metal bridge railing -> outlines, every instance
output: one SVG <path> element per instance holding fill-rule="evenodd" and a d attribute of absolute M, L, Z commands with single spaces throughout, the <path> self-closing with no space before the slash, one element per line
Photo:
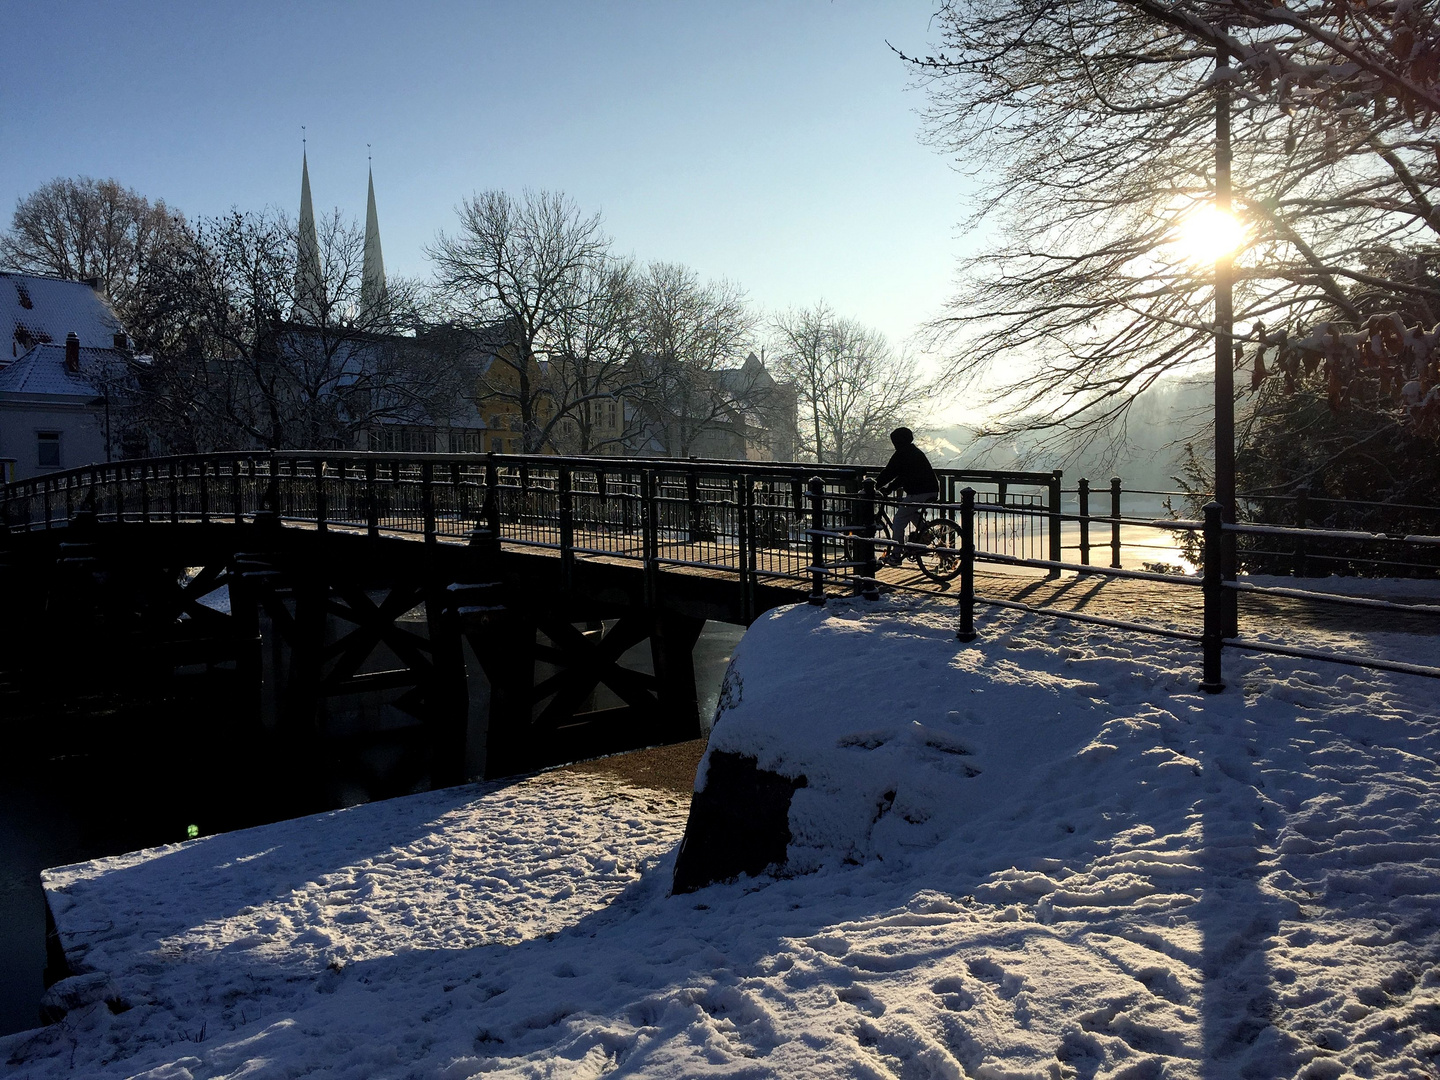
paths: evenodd
<path fill-rule="evenodd" d="M 667 568 L 708 572 L 738 581 L 742 614 L 754 616 L 756 583 L 780 579 L 806 583 L 816 603 L 837 589 L 873 594 L 878 585 L 876 555 L 890 542 L 875 535 L 877 493 L 862 467 L 787 463 L 498 455 L 444 455 L 300 451 L 237 452 L 108 463 L 9 484 L 0 489 L 0 521 L 12 532 L 62 528 L 81 510 L 115 523 L 251 523 L 262 515 L 314 529 L 459 541 L 483 531 L 508 545 L 557 552 L 564 575 L 582 558 L 641 563 L 650 583 Z M 1222 523 L 1211 505 L 1204 521 L 1121 518 L 1117 502 L 1105 520 L 1112 531 L 1127 525 L 1200 536 L 1201 578 L 1062 560 L 1061 530 L 1066 522 L 1092 523 L 1087 504 L 1075 515 L 1062 509 L 1061 474 L 940 470 L 942 499 L 926 509 L 956 524 L 961 543 L 948 551 L 960 558 L 960 637 L 974 637 L 973 606 L 989 604 L 1197 642 L 1204 648 L 1205 689 L 1220 689 L 1222 649 L 1236 648 L 1440 677 L 1440 667 L 1397 663 L 1240 638 L 1233 622 L 1235 597 L 1244 592 L 1428 616 L 1440 609 L 1222 579 L 1220 545 L 1240 539 L 1317 553 L 1328 542 L 1412 552 L 1397 564 L 1426 563 L 1440 551 L 1440 536 Z M 1194 632 L 975 596 L 974 574 L 977 562 L 1141 579 L 1200 596 L 1194 608 L 1202 626 Z"/>
<path fill-rule="evenodd" d="M 1221 662 L 1226 648 L 1294 657 L 1440 679 L 1440 666 L 1422 665 L 1241 637 L 1235 624 L 1235 599 L 1241 593 L 1425 617 L 1440 617 L 1440 605 L 1411 604 L 1225 579 L 1222 570 L 1222 548 L 1244 538 L 1293 541 L 1318 548 L 1325 543 L 1389 545 L 1427 554 L 1440 550 L 1440 535 L 1418 534 L 1396 536 L 1358 531 L 1223 523 L 1218 503 L 1204 507 L 1204 520 L 1114 520 L 1128 524 L 1199 534 L 1201 571 L 1199 577 L 1025 557 L 986 549 L 982 537 L 984 514 L 994 511 L 1083 521 L 1082 516 L 982 503 L 973 487 L 961 489 L 959 501 L 924 504 L 929 517 L 943 516 L 956 523 L 960 539 L 957 546 L 931 549 L 956 556 L 959 560 L 958 639 L 975 640 L 974 607 L 981 604 L 1192 642 L 1202 646 L 1202 689 L 1215 694 L 1225 689 Z M 975 591 L 976 564 L 985 563 L 1149 581 L 1200 598 L 1192 608 L 1201 627 L 1192 631 L 978 596 Z M 826 512 L 825 500 L 814 485 L 810 533 L 813 545 L 811 603 L 826 603 L 825 583 L 845 577 L 871 595 L 876 586 L 900 587 L 876 578 L 876 555 L 893 542 L 876 535 L 876 497 L 872 484 L 851 500 L 857 504 L 850 528 L 838 530 Z M 840 572 L 825 563 L 823 541 L 848 540 L 854 553 Z"/>
<path fill-rule="evenodd" d="M 427 542 L 464 539 L 480 528 L 510 545 L 557 552 L 567 573 L 578 558 L 639 561 L 653 574 L 674 567 L 736 577 L 750 607 L 755 584 L 769 580 L 812 581 L 814 565 L 823 564 L 842 587 L 851 587 L 858 568 L 847 554 L 856 503 L 866 472 L 862 467 L 688 459 L 566 458 L 543 455 L 391 454 L 317 451 L 254 452 L 206 454 L 99 464 L 7 485 L 0 492 L 0 520 L 11 530 L 31 531 L 63 527 L 81 509 L 115 523 L 246 523 L 263 515 L 306 527 L 419 537 Z M 938 471 L 947 496 L 962 482 L 984 485 L 990 500 L 979 524 L 987 548 L 1020 557 L 1055 555 L 1059 549 L 1060 473 Z M 820 481 L 820 514 L 831 536 L 813 543 L 814 481 Z"/>

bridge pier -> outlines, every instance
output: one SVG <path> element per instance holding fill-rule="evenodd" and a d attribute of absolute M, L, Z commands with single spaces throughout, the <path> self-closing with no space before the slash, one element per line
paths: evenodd
<path fill-rule="evenodd" d="M 485 776 L 499 777 L 573 760 L 663 742 L 681 741 L 700 736 L 693 650 L 705 620 L 670 611 L 592 607 L 583 615 L 571 605 L 545 610 L 514 596 L 505 584 L 453 585 L 455 617 L 489 685 Z M 622 658 L 649 639 L 652 672 L 624 665 Z M 596 707 L 596 698 L 604 690 L 621 702 L 617 705 Z"/>

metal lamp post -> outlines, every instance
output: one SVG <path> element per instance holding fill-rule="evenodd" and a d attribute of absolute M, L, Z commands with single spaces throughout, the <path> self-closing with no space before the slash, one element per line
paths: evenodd
<path fill-rule="evenodd" d="M 1214 270 L 1215 306 L 1215 366 L 1214 389 L 1215 427 L 1214 498 L 1221 508 L 1223 522 L 1236 523 L 1233 328 L 1233 251 L 1227 247 L 1217 254 Z M 1232 212 L 1229 58 L 1228 48 L 1222 43 L 1216 47 L 1216 94 L 1215 99 L 1216 145 L 1215 208 L 1221 221 Z M 1222 575 L 1225 581 L 1235 581 L 1237 568 L 1234 534 L 1227 534 L 1220 545 Z M 1235 590 L 1225 589 L 1223 615 L 1224 636 L 1234 636 L 1239 632 Z"/>

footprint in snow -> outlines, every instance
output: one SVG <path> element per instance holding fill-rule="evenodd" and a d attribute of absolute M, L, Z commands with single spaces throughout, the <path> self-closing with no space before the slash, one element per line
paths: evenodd
<path fill-rule="evenodd" d="M 975 1004 L 975 998 L 965 987 L 963 979 L 957 976 L 948 976 L 935 981 L 931 986 L 931 991 L 939 997 L 941 1005 L 945 1010 L 955 1012 L 967 1010 Z"/>
<path fill-rule="evenodd" d="M 886 1010 L 884 1003 L 875 998 L 871 991 L 864 986 L 841 986 L 837 991 L 837 996 L 840 1000 L 852 1005 L 861 1011 L 872 1017 L 878 1017 L 884 1014 Z"/>

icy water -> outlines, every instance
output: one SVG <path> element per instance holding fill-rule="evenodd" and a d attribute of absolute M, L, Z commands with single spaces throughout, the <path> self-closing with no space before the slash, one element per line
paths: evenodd
<path fill-rule="evenodd" d="M 107 701 L 97 698 L 62 709 L 26 708 L 23 715 L 1 703 L 0 748 L 0 1035 L 37 1026 L 45 969 L 45 908 L 38 874 L 46 868 L 185 839 L 190 824 L 206 834 L 257 825 L 358 800 L 403 793 L 353 776 L 342 785 L 313 785 L 307 792 L 276 783 L 276 763 L 235 735 L 240 718 L 228 715 L 224 693 L 205 698 L 144 703 Z M 744 628 L 711 622 L 702 633 L 694 651 L 702 724 L 708 731 L 726 666 Z"/>

